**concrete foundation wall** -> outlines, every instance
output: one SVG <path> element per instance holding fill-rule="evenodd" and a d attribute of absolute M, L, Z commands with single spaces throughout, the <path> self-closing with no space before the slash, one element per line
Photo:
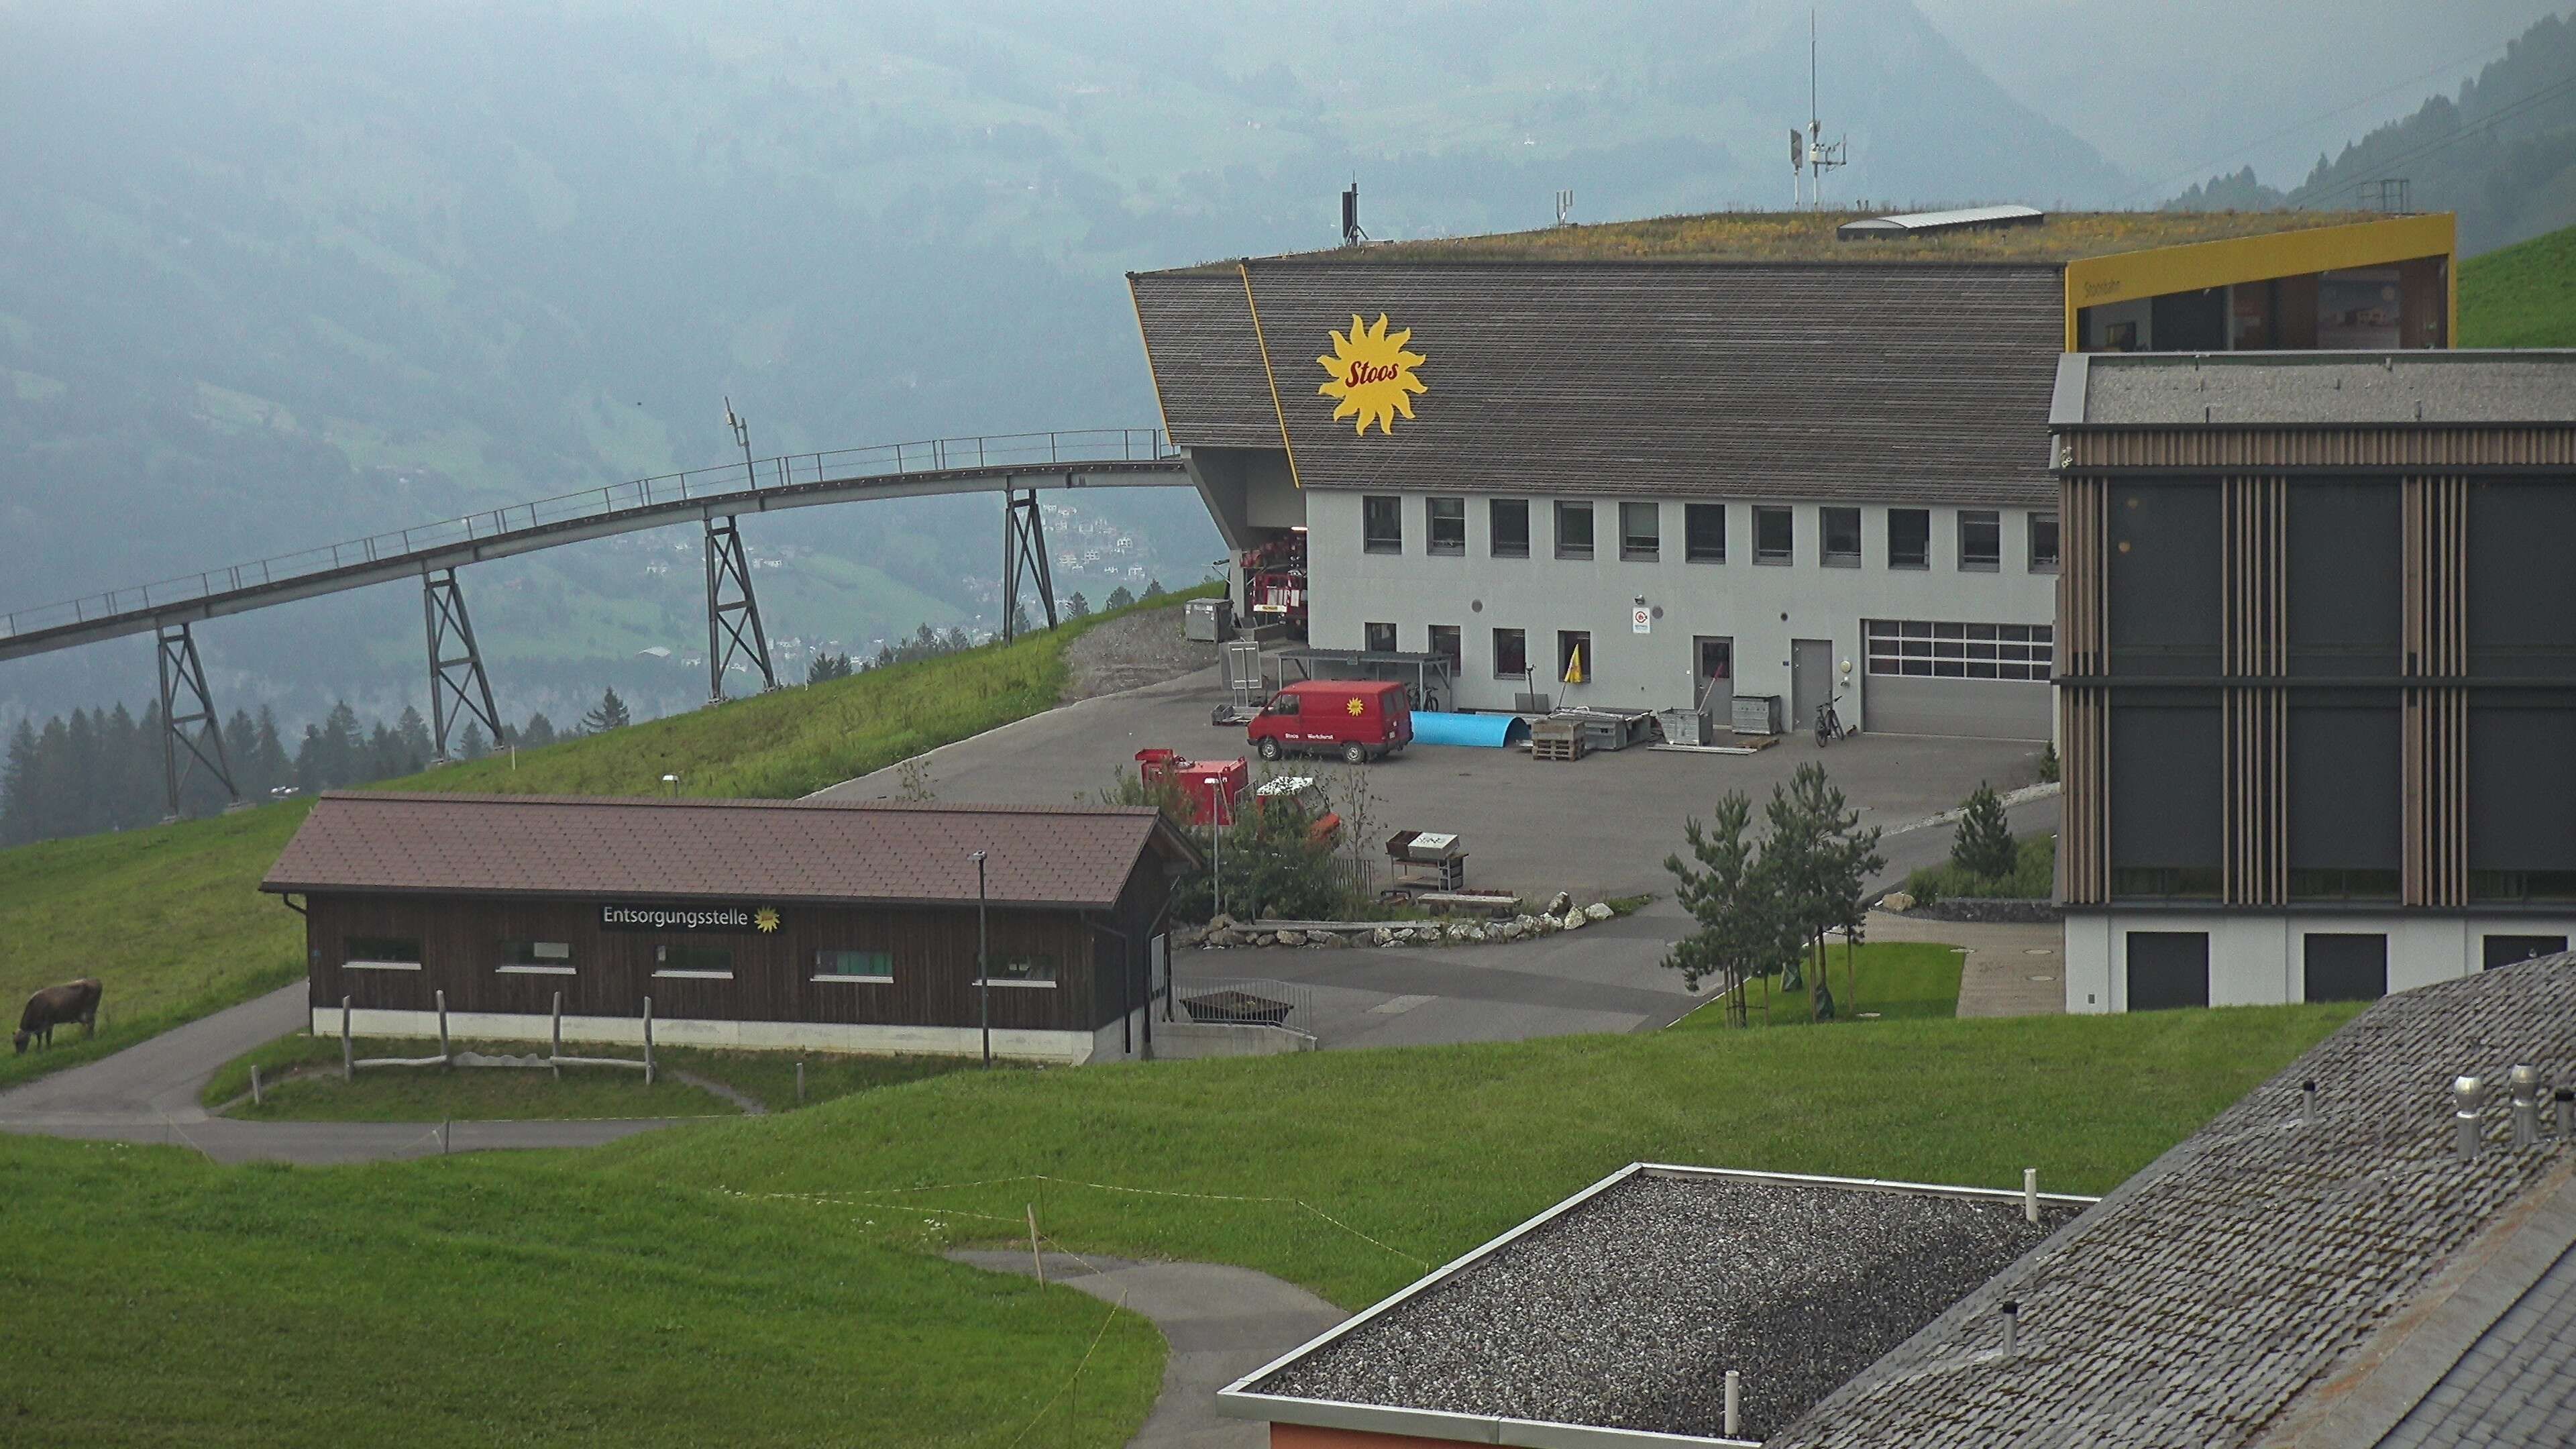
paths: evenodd
<path fill-rule="evenodd" d="M 2305 937 L 2311 933 L 2370 933 L 2388 936 L 2388 989 L 2395 992 L 2475 973 L 2483 968 L 2483 938 L 2488 935 L 2564 935 L 2576 942 L 2576 913 L 2564 917 L 2429 915 L 2396 911 L 2350 912 L 2254 910 L 2069 911 L 2065 923 L 2067 1010 L 2082 1013 L 2126 1011 L 2127 937 L 2131 931 L 2206 932 L 2209 936 L 2210 1005 L 2290 1004 L 2304 1000 Z"/>
<path fill-rule="evenodd" d="M 983 1049 L 980 1029 L 828 1023 L 739 1021 L 674 1018 L 654 1021 L 656 1045 L 979 1057 Z M 1120 1023 L 1115 1021 L 1095 1032 L 993 1030 L 994 1055 L 1014 1060 L 1071 1065 L 1121 1056 Z M 450 1012 L 447 1025 L 451 1039 L 547 1042 L 552 1035 L 552 1018 L 545 1015 Z M 354 1034 L 435 1039 L 439 1020 L 437 1012 L 358 1008 L 348 1012 Z M 642 1020 L 566 1015 L 562 1022 L 564 1041 L 642 1047 Z M 339 1007 L 314 1007 L 310 1027 L 316 1036 L 338 1036 L 342 1027 Z M 1142 1021 L 1138 1017 L 1136 1038 L 1141 1053 Z"/>
<path fill-rule="evenodd" d="M 1531 495 L 1531 558 L 1491 558 L 1487 497 L 1467 497 L 1465 554 L 1428 556 L 1423 494 L 1403 493 L 1403 553 L 1373 555 L 1362 550 L 1362 493 L 1311 489 L 1306 493 L 1314 645 L 1360 649 L 1367 621 L 1395 623 L 1398 649 L 1426 650 L 1430 624 L 1460 626 L 1463 657 L 1457 704 L 1466 708 L 1509 709 L 1520 683 L 1494 678 L 1491 630 L 1507 626 L 1526 630 L 1536 689 L 1563 703 L 1650 709 L 1682 706 L 1693 692 L 1693 636 L 1732 638 L 1736 693 L 1791 695 L 1791 639 L 1830 639 L 1845 724 L 1868 729 L 1862 620 L 1879 619 L 2046 625 L 2054 623 L 2056 575 L 2029 570 L 2026 509 L 2001 508 L 2001 567 L 1991 572 L 1958 569 L 1957 508 L 1933 507 L 1929 569 L 1895 571 L 1886 566 L 1886 505 L 1862 507 L 1862 564 L 1857 569 L 1822 565 L 1819 506 L 1795 504 L 1795 561 L 1784 566 L 1754 563 L 1752 505 L 1728 503 L 1726 563 L 1686 563 L 1685 506 L 1677 499 L 1659 503 L 1659 557 L 1653 562 L 1621 560 L 1618 498 L 1594 498 L 1595 556 L 1587 561 L 1554 558 L 1554 497 Z M 2049 712 L 2029 706 L 2046 685 L 1959 680 L 1962 690 L 1992 683 L 1997 707 L 2023 729 Z M 1588 683 L 1568 687 L 1553 680 L 1559 630 L 1589 631 Z M 1638 596 L 1664 611 L 1646 635 L 1632 632 L 1632 606 Z"/>
<path fill-rule="evenodd" d="M 1219 1057 L 1259 1056 L 1316 1050 L 1317 1039 L 1301 1031 L 1263 1025 L 1172 1021 L 1155 1023 L 1152 1057 L 1159 1060 L 1189 1060 Z"/>

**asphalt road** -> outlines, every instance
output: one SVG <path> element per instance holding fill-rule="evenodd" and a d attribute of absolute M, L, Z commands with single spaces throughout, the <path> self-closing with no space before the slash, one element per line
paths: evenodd
<path fill-rule="evenodd" d="M 162 1034 L 109 1056 L 0 1093 L 0 1132 L 192 1146 L 217 1161 L 274 1160 L 319 1164 L 383 1160 L 487 1149 L 590 1146 L 667 1124 L 663 1119 L 455 1123 L 444 1132 L 432 1123 L 247 1122 L 209 1116 L 197 1100 L 205 1084 L 225 1063 L 308 1023 L 307 986 L 299 982 Z"/>

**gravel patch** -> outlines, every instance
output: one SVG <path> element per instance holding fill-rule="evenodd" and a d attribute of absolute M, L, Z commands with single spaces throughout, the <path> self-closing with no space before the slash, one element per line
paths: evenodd
<path fill-rule="evenodd" d="M 1970 1200 L 1920 1193 L 1639 1175 L 1261 1381 L 1259 1393 L 1714 1438 L 1722 1432 L 1724 1372 L 1742 1373 L 1741 1437 L 1760 1439 L 1788 1423 L 2076 1216 L 2077 1208 L 2043 1205 L 2039 1225 L 2026 1223 L 2018 1202 Z"/>
<path fill-rule="evenodd" d="M 1069 674 L 1062 701 L 1067 702 L 1138 688 L 1216 666 L 1221 661 L 1218 645 L 1183 638 L 1184 610 L 1177 607 L 1141 611 L 1094 627 L 1072 642 L 1065 651 Z"/>

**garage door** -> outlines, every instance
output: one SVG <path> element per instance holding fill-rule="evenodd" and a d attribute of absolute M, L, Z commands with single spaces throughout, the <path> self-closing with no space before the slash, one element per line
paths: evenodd
<path fill-rule="evenodd" d="M 2044 740 L 2053 735 L 2053 627 L 2044 625 L 1902 620 L 1866 620 L 1867 668 L 1863 685 L 1863 727 L 1870 732 Z"/>
<path fill-rule="evenodd" d="M 2129 931 L 2125 936 L 2128 1010 L 2135 1011 L 2207 1006 L 2209 1002 L 2209 938 L 2206 932 Z"/>

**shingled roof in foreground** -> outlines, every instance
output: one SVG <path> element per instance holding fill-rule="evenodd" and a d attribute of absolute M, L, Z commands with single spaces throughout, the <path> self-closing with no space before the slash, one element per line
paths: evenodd
<path fill-rule="evenodd" d="M 1780 1449 L 2001 1445 L 2053 1449 L 2576 1443 L 2574 1272 L 2564 1262 L 2576 1234 L 2576 1150 L 2551 1112 L 2538 1145 L 2514 1147 L 2504 1088 L 2512 1065 L 2532 1064 L 2546 1085 L 2576 1082 L 2576 958 L 2559 955 L 2386 997 L 2133 1178 L 2068 1230 L 2005 1270 L 1769 1441 Z M 2464 1162 L 2454 1153 L 2452 1081 L 2464 1073 L 2484 1081 L 2482 1149 Z M 2019 1350 L 2000 1355 L 1998 1305 L 2021 1304 Z M 2313 1112 L 2301 1100 L 2308 1081 L 2318 1088 Z"/>
<path fill-rule="evenodd" d="M 1152 807 L 1120 807 L 480 795 L 355 791 L 325 793 L 261 885 L 265 891 L 640 897 L 908 903 L 972 903 L 979 893 L 972 852 L 986 852 L 986 896 L 992 903 L 1105 908 L 1114 904 L 1148 849 L 1186 859 L 1191 850 Z"/>

